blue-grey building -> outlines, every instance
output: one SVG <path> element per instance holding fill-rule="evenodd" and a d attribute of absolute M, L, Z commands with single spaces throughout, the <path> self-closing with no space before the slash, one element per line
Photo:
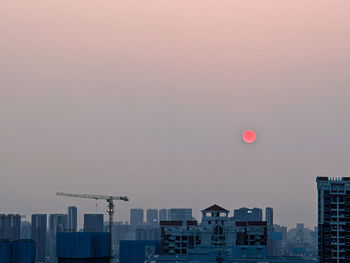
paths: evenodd
<path fill-rule="evenodd" d="M 168 220 L 173 220 L 178 221 L 176 220 L 185 221 L 189 221 L 193 219 L 192 214 L 192 209 L 190 208 L 171 208 L 169 211 L 169 216 Z"/>
<path fill-rule="evenodd" d="M 273 224 L 273 208 L 269 207 L 268 206 L 265 210 L 265 221 L 267 222 L 267 226 L 269 227 L 273 226 L 274 222 Z"/>
<path fill-rule="evenodd" d="M 163 208 L 159 210 L 159 221 L 166 220 L 168 220 L 168 210 L 164 208 Z"/>
<path fill-rule="evenodd" d="M 103 232 L 104 228 L 103 227 L 103 214 L 84 214 L 84 232 Z"/>
<path fill-rule="evenodd" d="M 134 209 L 130 209 L 130 224 L 133 229 L 134 229 L 138 226 L 143 224 L 144 222 L 144 210 L 140 208 L 132 208 Z"/>
<path fill-rule="evenodd" d="M 49 224 L 48 243 L 47 241 L 48 249 L 48 257 L 49 255 L 48 263 L 57 263 L 56 248 L 56 234 L 59 232 L 63 232 L 67 230 L 68 228 L 68 218 L 67 214 L 50 214 L 49 217 Z"/>
<path fill-rule="evenodd" d="M 6 215 L 4 214 L 0 214 L 0 239 L 20 239 L 21 235 L 21 216 L 17 214 L 10 214 Z"/>
<path fill-rule="evenodd" d="M 244 208 L 235 209 L 234 211 L 234 215 L 231 219 L 235 221 L 241 221 L 245 222 L 250 221 L 262 221 L 262 209 L 258 208 L 255 208 L 251 209 L 243 207 Z"/>
<path fill-rule="evenodd" d="M 0 240 L 0 262 L 3 263 L 34 263 L 36 259 L 36 246 L 34 240 L 22 239 L 20 240 Z"/>
<path fill-rule="evenodd" d="M 151 257 L 160 253 L 160 241 L 151 240 L 139 241 L 122 240 L 120 241 L 119 252 L 119 262 L 122 263 L 144 263 L 144 262 L 147 258 L 151 258 Z"/>
<path fill-rule="evenodd" d="M 33 214 L 31 218 L 32 223 L 31 226 L 31 239 L 35 241 L 36 245 L 36 261 L 41 262 L 45 262 L 46 241 L 47 220 L 47 215 L 45 214 Z"/>
<path fill-rule="evenodd" d="M 158 214 L 158 210 L 156 209 L 147 209 L 147 224 L 152 227 L 158 227 L 159 223 Z"/>
<path fill-rule="evenodd" d="M 103 232 L 61 232 L 57 234 L 57 253 L 58 263 L 86 263 L 84 262 L 93 263 L 109 263 L 109 233 Z"/>
<path fill-rule="evenodd" d="M 76 232 L 77 230 L 77 207 L 73 206 L 69 206 L 68 209 L 68 231 L 72 232 Z"/>

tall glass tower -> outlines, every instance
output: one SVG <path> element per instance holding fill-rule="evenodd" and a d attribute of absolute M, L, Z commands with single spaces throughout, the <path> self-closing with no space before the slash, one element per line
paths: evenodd
<path fill-rule="evenodd" d="M 69 206 L 71 207 L 68 207 L 68 230 L 72 232 L 76 232 L 77 230 L 77 207 L 73 206 Z"/>

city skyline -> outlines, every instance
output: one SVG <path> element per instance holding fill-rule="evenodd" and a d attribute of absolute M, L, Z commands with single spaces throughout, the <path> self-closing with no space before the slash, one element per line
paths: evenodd
<path fill-rule="evenodd" d="M 289 227 L 300 221 L 310 228 L 317 223 L 317 191 L 314 180 L 318 176 L 342 177 L 350 174 L 350 143 L 348 118 L 350 91 L 350 52 L 348 46 L 350 39 L 349 1 L 341 0 L 332 3 L 323 0 L 287 1 L 223 1 L 190 0 L 168 1 L 159 0 L 114 2 L 110 1 L 89 2 L 82 0 L 45 1 L 4 0 L 0 9 L 0 124 L 0 179 L 0 213 L 18 213 L 27 215 L 44 213 L 65 212 L 69 205 L 77 206 L 81 212 L 94 213 L 96 209 L 93 200 L 65 200 L 54 195 L 59 191 L 78 193 L 124 195 L 130 197 L 130 203 L 116 205 L 116 219 L 125 221 L 131 208 L 192 207 L 196 218 L 200 216 L 198 212 L 209 203 L 216 203 L 231 209 L 238 207 L 274 207 L 274 221 Z M 257 133 L 257 140 L 249 145 L 242 142 L 242 133 L 249 128 Z M 105 202 L 98 202 L 97 212 L 106 211 Z"/>

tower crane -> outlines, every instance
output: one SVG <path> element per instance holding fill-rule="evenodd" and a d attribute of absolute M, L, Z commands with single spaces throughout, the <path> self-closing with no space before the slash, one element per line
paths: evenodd
<path fill-rule="evenodd" d="M 106 200 L 108 204 L 108 208 L 107 210 L 109 217 L 109 241 L 110 251 L 109 262 L 112 263 L 113 261 L 113 232 L 113 225 L 114 207 L 115 207 L 113 202 L 114 200 L 129 201 L 128 197 L 124 196 L 111 196 L 103 195 L 83 194 L 79 194 L 69 193 L 57 192 L 56 195 L 69 197 L 82 198 L 92 199 L 99 200 Z"/>

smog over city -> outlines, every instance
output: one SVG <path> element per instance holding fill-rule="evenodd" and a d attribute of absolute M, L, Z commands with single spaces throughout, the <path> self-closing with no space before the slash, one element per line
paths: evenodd
<path fill-rule="evenodd" d="M 346 0 L 329 1 L 321 0 L 290 1 L 184 0 L 113 1 L 61 0 L 40 1 L 4 0 L 0 5 L 0 221 L 8 214 L 21 214 L 21 238 L 36 239 L 29 235 L 25 236 L 25 222 L 30 230 L 34 214 L 45 214 L 47 233 L 60 219 L 52 214 L 70 215 L 76 213 L 74 231 L 91 230 L 83 225 L 101 219 L 104 224 L 99 232 L 110 232 L 109 215 L 113 214 L 112 223 L 130 226 L 122 238 L 116 231 L 108 256 L 116 262 L 124 240 L 138 240 L 137 227 L 131 224 L 131 220 L 142 220 L 137 224 L 168 233 L 162 227 L 161 210 L 169 228 L 175 220 L 195 222 L 202 231 L 207 221 L 205 211 L 228 211 L 227 220 L 233 224 L 240 222 L 267 222 L 267 240 L 277 235 L 269 235 L 269 224 L 286 227 L 288 256 L 303 256 L 327 263 L 350 260 L 339 252 L 335 261 L 323 253 L 324 244 L 317 243 L 318 228 L 323 227 L 323 199 L 327 204 L 327 186 L 342 185 L 347 189 L 347 178 L 350 174 L 350 48 L 350 2 Z M 54 263 L 44 246 L 42 253 L 36 248 L 36 262 Z M 154 237 L 141 239 L 161 239 L 160 254 L 169 253 L 159 231 Z M 313 240 L 309 246 L 299 239 L 302 233 L 302 239 Z M 336 197 L 339 203 L 347 200 L 345 195 Z M 73 229 L 69 221 L 62 232 Z M 0 237 L 0 249 L 2 239 L 18 239 L 13 237 Z M 57 244 L 67 236 L 57 236 Z M 85 215 L 102 214 L 102 218 Z M 190 249 L 185 255 L 192 260 Z M 238 232 L 243 223 L 235 225 Z M 66 210 L 72 205 L 78 210 Z M 268 213 L 274 213 L 270 223 Z M 238 235 L 234 242 L 238 246 Z"/>

